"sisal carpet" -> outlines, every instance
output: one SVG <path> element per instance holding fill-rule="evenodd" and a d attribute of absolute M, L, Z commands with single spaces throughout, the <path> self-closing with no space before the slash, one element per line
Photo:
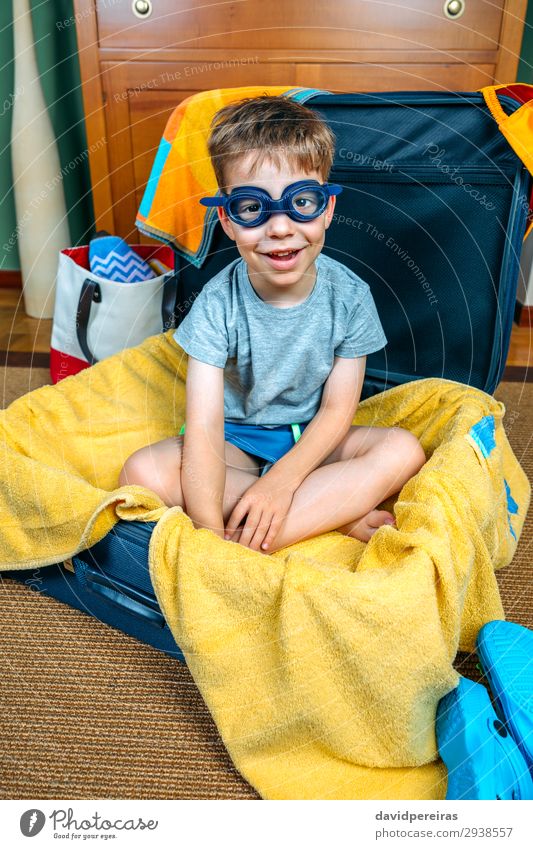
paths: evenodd
<path fill-rule="evenodd" d="M 186 666 L 59 602 L 4 576 L 0 576 L 2 615 L 0 621 L 1 687 L 3 738 L 0 760 L 0 795 L 6 799 L 257 799 L 257 794 L 236 772 Z M 533 522 L 530 510 L 513 564 L 497 574 L 507 619 L 533 628 L 532 587 L 530 562 L 533 539 Z M 502 382 L 494 395 L 506 405 L 505 431 L 520 462 L 533 483 L 533 459 L 531 427 L 533 412 L 533 387 L 527 382 Z M 3 408 L 22 394 L 50 381 L 47 368 L 12 367 L 0 369 L 0 397 Z M 463 675 L 480 681 L 475 656 L 458 655 L 456 666 Z"/>

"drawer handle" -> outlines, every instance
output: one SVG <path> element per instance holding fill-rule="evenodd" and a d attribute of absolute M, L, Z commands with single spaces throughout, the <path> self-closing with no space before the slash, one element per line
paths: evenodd
<path fill-rule="evenodd" d="M 464 0 L 445 0 L 443 9 L 445 16 L 450 19 L 455 20 L 461 16 L 464 13 L 466 4 Z"/>
<path fill-rule="evenodd" d="M 151 0 L 133 0 L 132 7 L 133 13 L 139 18 L 143 19 L 148 17 L 152 12 L 152 4 Z"/>

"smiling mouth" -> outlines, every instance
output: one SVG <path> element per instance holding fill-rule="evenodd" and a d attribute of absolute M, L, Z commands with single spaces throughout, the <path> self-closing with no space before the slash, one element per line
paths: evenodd
<path fill-rule="evenodd" d="M 274 258 L 289 258 L 294 256 L 303 249 L 288 249 L 290 250 L 268 252 L 264 255 Z"/>

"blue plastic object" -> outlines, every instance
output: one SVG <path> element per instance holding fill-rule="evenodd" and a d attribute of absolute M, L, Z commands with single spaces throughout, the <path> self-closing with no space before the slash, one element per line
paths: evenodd
<path fill-rule="evenodd" d="M 495 620 L 488 623 L 480 629 L 477 639 L 477 650 L 484 673 L 488 681 L 496 703 L 496 708 L 521 751 L 533 777 L 533 631 L 515 623 L 502 620 Z"/>
<path fill-rule="evenodd" d="M 513 739 L 493 709 L 487 690 L 482 685 L 461 676 L 458 687 L 449 693 L 438 703 L 436 729 L 439 752 L 448 770 L 447 800 L 492 800 L 533 799 L 533 783 L 525 760 Z"/>

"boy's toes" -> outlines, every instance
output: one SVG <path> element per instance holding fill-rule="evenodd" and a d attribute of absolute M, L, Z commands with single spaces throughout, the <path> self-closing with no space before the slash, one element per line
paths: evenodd
<path fill-rule="evenodd" d="M 381 510 L 373 510 L 355 522 L 338 529 L 346 534 L 363 542 L 368 542 L 378 528 L 385 524 L 395 525 L 395 518 L 390 512 Z"/>
<path fill-rule="evenodd" d="M 394 515 L 387 511 L 383 510 L 371 510 L 364 518 L 370 526 L 376 529 L 380 527 L 384 524 L 395 524 L 395 519 Z"/>

